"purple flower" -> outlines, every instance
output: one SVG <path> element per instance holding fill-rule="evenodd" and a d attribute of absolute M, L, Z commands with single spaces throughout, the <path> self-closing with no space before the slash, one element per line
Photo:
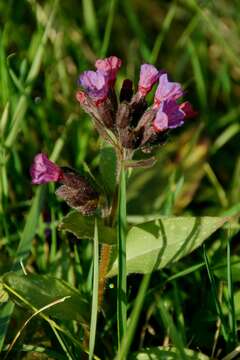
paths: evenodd
<path fill-rule="evenodd" d="M 147 64 L 143 64 L 142 66 L 141 64 L 140 77 L 138 85 L 138 91 L 141 97 L 143 97 L 147 95 L 151 90 L 153 86 L 157 81 L 159 77 L 159 72 L 153 65 Z"/>
<path fill-rule="evenodd" d="M 154 120 L 153 125 L 154 129 L 158 132 L 161 132 L 167 130 L 168 128 L 172 129 L 180 126 L 183 125 L 184 121 L 185 114 L 183 110 L 182 111 L 180 105 L 175 102 L 177 101 L 172 100 L 168 100 L 163 102 L 162 102 Z"/>
<path fill-rule="evenodd" d="M 115 56 L 110 56 L 110 57 L 103 59 L 99 59 L 95 62 L 95 66 L 99 72 L 100 72 L 104 75 L 108 82 L 110 86 L 113 86 L 116 79 L 116 75 L 118 71 L 122 64 L 122 63 L 121 59 L 120 59 Z"/>
<path fill-rule="evenodd" d="M 168 77 L 166 73 L 163 74 L 159 76 L 159 84 L 156 91 L 154 101 L 154 106 L 158 108 L 162 101 L 168 100 L 175 100 L 182 96 L 183 92 L 182 88 L 180 84 L 176 82 L 172 82 L 168 81 Z"/>
<path fill-rule="evenodd" d="M 45 154 L 41 153 L 40 153 L 35 156 L 35 157 L 32 165 L 30 169 L 30 174 L 32 178 L 32 183 L 35 184 L 42 184 L 50 182 L 56 182 L 60 180 L 62 178 L 63 174 L 61 168 L 51 161 L 48 158 Z"/>
<path fill-rule="evenodd" d="M 109 90 L 109 85 L 107 80 L 103 73 L 97 70 L 96 72 L 94 71 L 86 71 L 81 74 L 79 78 L 79 82 L 80 84 L 92 100 L 97 101 L 95 102 L 99 103 L 103 101 L 107 98 Z"/>

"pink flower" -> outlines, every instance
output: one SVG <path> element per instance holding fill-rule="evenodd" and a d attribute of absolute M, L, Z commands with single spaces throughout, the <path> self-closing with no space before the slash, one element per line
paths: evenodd
<path fill-rule="evenodd" d="M 172 82 L 168 81 L 168 77 L 166 73 L 160 75 L 159 82 L 159 84 L 156 91 L 154 101 L 154 105 L 155 107 L 159 107 L 159 106 L 162 101 L 169 100 L 176 100 L 182 96 L 183 92 L 182 88 L 180 84 L 176 82 Z"/>
<path fill-rule="evenodd" d="M 162 102 L 154 120 L 153 125 L 154 129 L 158 132 L 161 132 L 166 130 L 170 128 L 170 129 L 178 127 L 182 125 L 183 125 L 184 121 L 185 114 L 178 104 L 177 105 L 176 101 L 171 100 L 167 100 L 169 101 Z"/>
<path fill-rule="evenodd" d="M 79 78 L 79 82 L 80 84 L 92 100 L 93 100 L 98 103 L 103 101 L 107 98 L 109 90 L 109 85 L 107 80 L 103 74 L 99 71 L 86 71 L 81 74 Z"/>
<path fill-rule="evenodd" d="M 60 181 L 63 175 L 61 168 L 51 161 L 48 158 L 45 154 L 41 153 L 40 153 L 35 156 L 35 157 L 32 165 L 30 169 L 30 174 L 32 178 L 32 183 L 35 184 L 42 184 L 50 182 L 55 182 Z"/>
<path fill-rule="evenodd" d="M 95 65 L 95 66 L 99 72 L 100 72 L 104 75 L 108 82 L 110 86 L 113 86 L 116 79 L 116 75 L 118 71 L 122 64 L 122 60 L 115 56 L 111 56 L 109 57 L 104 59 L 100 59 L 96 60 Z"/>
<path fill-rule="evenodd" d="M 159 72 L 153 65 L 147 64 L 143 64 L 142 66 L 141 64 L 140 77 L 138 85 L 138 92 L 140 95 L 142 97 L 146 96 L 151 90 L 153 86 L 157 81 L 159 77 Z"/>

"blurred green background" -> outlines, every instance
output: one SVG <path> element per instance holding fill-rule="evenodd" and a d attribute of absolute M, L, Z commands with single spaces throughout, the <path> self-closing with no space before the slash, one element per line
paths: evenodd
<path fill-rule="evenodd" d="M 172 133 L 167 143 L 157 151 L 158 164 L 148 170 L 134 170 L 128 185 L 128 213 L 132 222 L 136 215 L 147 216 L 155 214 L 196 215 L 234 215 L 240 212 L 240 160 L 239 147 L 240 117 L 240 2 L 236 0 L 178 0 L 174 1 L 154 0 L 66 1 L 0 0 L 0 271 L 2 275 L 20 260 L 19 241 L 26 251 L 33 250 L 25 265 L 30 271 L 53 274 L 81 287 L 87 294 L 90 290 L 88 274 L 92 251 L 90 243 L 79 244 L 71 237 L 58 232 L 56 228 L 58 220 L 69 211 L 67 207 L 55 198 L 53 185 L 40 193 L 30 184 L 29 168 L 36 153 L 44 151 L 61 165 L 70 165 L 78 170 L 86 163 L 94 174 L 98 176 L 100 140 L 89 119 L 80 109 L 75 99 L 78 75 L 86 69 L 92 69 L 97 58 L 112 55 L 119 57 L 124 61 L 116 84 L 118 91 L 125 77 L 133 79 L 137 86 L 140 64 L 147 62 L 167 71 L 170 78 L 183 84 L 187 96 L 199 113 L 198 117 L 188 121 L 184 127 Z M 152 292 L 164 291 L 164 299 L 183 337 L 185 343 L 210 355 L 215 340 L 217 313 L 207 273 L 203 268 L 202 249 L 199 250 L 170 269 L 154 274 L 150 287 Z M 166 339 L 161 332 L 160 319 L 153 311 L 156 295 L 152 297 L 146 295 L 146 300 L 133 347 L 160 345 Z M 111 320 L 115 312 L 110 306 L 115 290 L 107 288 L 105 311 L 110 322 L 97 341 L 96 350 L 103 359 L 112 358 Z M 234 321 L 240 317 L 240 269 L 238 233 L 239 224 L 235 222 L 232 231 L 232 256 L 234 263 L 233 292 L 235 296 L 235 308 Z M 213 267 L 226 262 L 226 246 L 228 237 L 227 230 L 212 239 L 208 245 L 208 254 Z M 215 272 L 217 290 L 225 315 L 232 316 L 226 294 L 226 273 L 224 266 L 222 271 Z M 237 328 L 231 328 L 228 342 L 221 338 L 217 346 L 223 355 L 233 349 L 237 342 Z M 199 268 L 187 276 L 166 284 L 165 280 L 174 274 L 198 264 Z M 13 337 L 12 330 L 22 323 L 23 314 L 16 312 L 6 339 Z M 133 299 L 139 282 L 138 276 L 130 276 L 129 300 Z M 35 341 L 30 328 L 25 336 L 31 343 Z M 46 336 L 44 325 L 38 336 Z M 75 263 L 76 255 L 80 260 L 80 265 Z M 30 206 L 35 198 L 35 208 Z"/>

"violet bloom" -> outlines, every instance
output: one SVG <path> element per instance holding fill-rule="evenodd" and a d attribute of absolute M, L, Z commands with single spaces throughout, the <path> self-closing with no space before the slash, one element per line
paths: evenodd
<path fill-rule="evenodd" d="M 109 85 L 107 80 L 103 74 L 99 71 L 97 69 L 96 73 L 95 71 L 86 71 L 81 74 L 79 78 L 79 82 L 80 84 L 92 100 L 93 100 L 98 103 L 102 102 L 103 101 L 107 98 L 109 90 Z"/>
<path fill-rule="evenodd" d="M 162 102 L 154 120 L 153 125 L 154 129 L 158 132 L 160 132 L 164 131 L 168 129 L 176 128 L 182 125 L 183 125 L 184 121 L 185 114 L 184 112 L 176 102 L 177 101 L 169 100 L 168 101 Z"/>
<path fill-rule="evenodd" d="M 141 97 L 145 97 L 151 90 L 153 86 L 157 81 L 159 77 L 159 72 L 153 65 L 147 64 L 143 64 L 142 66 L 141 64 L 140 77 L 138 85 L 138 92 L 140 96 Z"/>
<path fill-rule="evenodd" d="M 110 86 L 113 86 L 116 79 L 116 75 L 118 71 L 122 64 L 122 60 L 115 56 L 111 56 L 109 57 L 104 59 L 100 59 L 96 60 L 95 65 L 95 66 L 99 72 L 100 72 L 104 75 L 108 82 Z"/>
<path fill-rule="evenodd" d="M 156 91 L 154 101 L 154 106 L 158 108 L 161 103 L 162 102 L 168 100 L 176 100 L 182 96 L 183 92 L 182 88 L 180 84 L 176 82 L 170 82 L 166 73 L 163 74 L 159 76 L 159 84 Z"/>
<path fill-rule="evenodd" d="M 48 158 L 45 154 L 41 153 L 40 153 L 35 156 L 35 157 L 32 165 L 30 169 L 30 174 L 32 178 L 32 183 L 35 184 L 42 184 L 50 182 L 56 182 L 60 180 L 62 178 L 63 174 L 61 168 L 51 161 Z"/>

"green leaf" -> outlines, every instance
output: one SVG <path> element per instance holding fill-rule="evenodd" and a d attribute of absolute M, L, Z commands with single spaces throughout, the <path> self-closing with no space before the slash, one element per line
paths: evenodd
<path fill-rule="evenodd" d="M 160 269 L 177 261 L 184 256 L 188 254 L 203 243 L 206 239 L 226 222 L 230 218 L 224 217 L 162 217 L 156 220 L 134 226 L 130 229 L 127 235 L 127 273 L 148 273 Z M 116 260 L 108 274 L 109 277 L 116 275 L 118 271 L 118 261 Z"/>
<path fill-rule="evenodd" d="M 177 352 L 177 349 L 173 347 L 156 347 L 154 348 L 148 348 L 134 354 L 130 357 L 130 360 L 178 360 L 182 360 L 179 356 Z M 192 360 L 210 360 L 208 359 L 210 358 L 203 354 L 189 349 L 185 349 L 186 357 L 187 359 Z"/>
<path fill-rule="evenodd" d="M 95 216 L 82 216 L 79 212 L 75 211 L 71 211 L 68 215 L 63 218 L 59 224 L 59 229 L 67 231 L 73 233 L 77 238 L 82 239 L 94 239 L 94 228 Z M 99 242 L 103 243 L 112 244 L 116 244 L 116 234 L 114 229 L 104 225 L 102 220 L 98 219 Z"/>
<path fill-rule="evenodd" d="M 58 319 L 64 320 L 76 320 L 82 323 L 88 323 L 90 310 L 88 303 L 78 291 L 62 280 L 56 278 L 48 275 L 38 275 L 34 274 L 24 275 L 19 275 L 14 272 L 10 272 L 2 277 L 3 284 L 8 286 L 4 287 L 13 301 L 19 304 L 19 300 L 22 305 L 27 306 L 28 304 L 33 307 L 39 309 L 51 303 L 64 297 L 69 296 L 65 301 L 57 304 L 44 311 L 44 313 Z"/>
<path fill-rule="evenodd" d="M 106 192 L 110 194 L 113 194 L 115 190 L 116 185 L 117 163 L 116 153 L 114 148 L 112 146 L 108 145 L 103 147 L 100 152 L 100 160 L 99 167 L 102 181 Z"/>

